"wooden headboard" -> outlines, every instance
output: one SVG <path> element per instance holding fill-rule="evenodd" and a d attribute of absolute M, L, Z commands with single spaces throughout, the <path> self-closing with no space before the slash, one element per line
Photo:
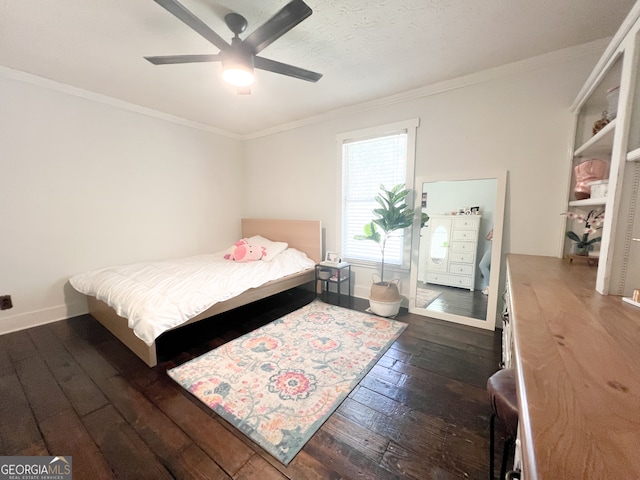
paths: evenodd
<path fill-rule="evenodd" d="M 314 220 L 289 220 L 267 219 L 250 219 L 242 218 L 242 237 L 245 238 L 256 235 L 260 235 L 273 241 L 287 242 L 289 246 L 305 253 L 318 264 L 322 259 L 322 239 L 321 222 Z"/>

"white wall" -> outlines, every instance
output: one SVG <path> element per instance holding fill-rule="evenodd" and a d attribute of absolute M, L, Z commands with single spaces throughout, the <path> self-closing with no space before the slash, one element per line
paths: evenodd
<path fill-rule="evenodd" d="M 241 216 L 320 219 L 325 227 L 325 249 L 339 251 L 339 175 L 336 134 L 418 117 L 422 120 L 417 133 L 416 176 L 445 177 L 448 173 L 509 171 L 504 246 L 505 252 L 556 255 L 560 253 L 561 219 L 568 182 L 568 154 L 573 119 L 568 107 L 600 54 L 578 50 L 580 57 L 561 54 L 501 68 L 370 104 L 327 114 L 323 118 L 307 119 L 297 127 L 241 141 L 71 94 L 63 90 L 0 76 L 0 294 L 11 294 L 15 307 L 0 313 L 0 333 L 86 312 L 85 300 L 70 288 L 66 279 L 74 273 L 107 265 L 209 252 L 223 248 L 238 238 Z M 355 268 L 356 295 L 367 297 L 373 269 Z M 399 271 L 403 293 L 407 295 L 409 272 Z"/>
<path fill-rule="evenodd" d="M 599 52 L 586 54 L 582 51 L 579 55 L 561 53 L 484 72 L 450 83 L 455 88 L 447 89 L 446 85 L 374 105 L 337 114 L 316 122 L 308 122 L 294 129 L 251 139 L 246 145 L 245 158 L 247 169 L 248 211 L 257 216 L 278 214 L 285 217 L 321 219 L 326 230 L 325 249 L 340 252 L 338 216 L 340 205 L 336 134 L 417 117 L 421 123 L 417 130 L 416 177 L 432 175 L 440 180 L 461 171 L 476 173 L 480 177 L 492 172 L 509 171 L 503 251 L 507 252 L 555 256 L 560 254 L 561 224 L 560 212 L 564 211 L 568 181 L 568 153 L 570 148 L 573 117 L 570 111 L 572 101 L 599 57 Z M 355 295 L 368 297 L 372 269 L 354 268 L 356 282 Z M 399 272 L 403 294 L 407 296 L 409 273 Z"/>
<path fill-rule="evenodd" d="M 243 184 L 242 145 L 240 141 L 112 106 L 43 86 L 0 76 L 0 294 L 12 294 L 14 309 L 0 311 L 0 333 L 6 332 L 86 312 L 86 300 L 68 285 L 67 278 L 74 273 L 115 264 L 174 257 L 220 250 L 239 238 L 244 195 Z"/>

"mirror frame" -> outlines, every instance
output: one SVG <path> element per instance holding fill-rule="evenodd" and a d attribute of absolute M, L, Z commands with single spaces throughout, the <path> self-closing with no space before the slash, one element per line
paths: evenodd
<path fill-rule="evenodd" d="M 469 172 L 435 176 L 415 177 L 415 203 L 414 208 L 417 213 L 422 211 L 421 202 L 424 183 L 497 179 L 496 200 L 493 230 L 494 232 L 491 249 L 492 261 L 492 267 L 490 271 L 489 291 L 486 320 L 481 320 L 450 313 L 433 311 L 415 306 L 418 277 L 420 241 L 421 236 L 420 227 L 420 215 L 415 216 L 412 232 L 412 248 L 410 278 L 409 312 L 461 324 L 489 330 L 495 330 L 497 319 L 497 308 L 503 263 L 502 258 L 502 247 L 506 194 L 507 171 L 495 172 Z M 498 268 L 493 268 L 493 262 L 497 262 Z"/>

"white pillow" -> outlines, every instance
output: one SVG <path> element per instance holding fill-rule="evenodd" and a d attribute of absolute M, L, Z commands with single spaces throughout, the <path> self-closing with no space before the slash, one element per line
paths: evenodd
<path fill-rule="evenodd" d="M 262 260 L 268 262 L 272 261 L 274 258 L 288 248 L 288 243 L 284 242 L 275 242 L 268 239 L 259 235 L 256 235 L 247 239 L 248 243 L 253 246 L 264 247 L 266 253 L 263 255 Z"/>

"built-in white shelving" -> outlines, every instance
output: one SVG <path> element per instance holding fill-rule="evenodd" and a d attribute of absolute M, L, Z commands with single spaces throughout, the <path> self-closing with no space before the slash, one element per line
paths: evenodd
<path fill-rule="evenodd" d="M 610 157 L 612 150 L 616 123 L 616 119 L 614 119 L 606 125 L 606 126 L 577 149 L 574 154 L 574 157 L 582 158 L 589 157 L 601 157 L 603 156 Z"/>
<path fill-rule="evenodd" d="M 580 200 L 570 201 L 569 204 L 570 207 L 577 207 L 598 206 L 602 206 L 606 205 L 607 197 L 601 197 L 599 198 L 591 198 Z"/>
<path fill-rule="evenodd" d="M 610 294 L 628 297 L 640 286 L 640 246 L 630 240 L 640 236 L 640 122 L 640 15 L 640 0 L 633 8 L 585 83 L 574 103 L 576 117 L 574 137 L 576 148 L 571 156 L 571 193 L 567 201 L 569 210 L 577 211 L 597 208 L 606 211 L 601 229 L 597 234 L 601 237 L 599 261 L 595 289 L 602 294 Z M 600 159 L 609 162 L 607 197 L 575 200 L 575 167 L 588 159 Z M 592 129 L 604 111 L 615 117 L 596 134 L 592 136 Z M 564 236 L 564 254 L 569 253 L 572 243 Z M 619 93 L 616 105 L 612 103 L 616 97 L 609 94 L 617 88 Z"/>
<path fill-rule="evenodd" d="M 640 148 L 637 148 L 627 153 L 626 161 L 636 161 L 640 160 Z"/>

